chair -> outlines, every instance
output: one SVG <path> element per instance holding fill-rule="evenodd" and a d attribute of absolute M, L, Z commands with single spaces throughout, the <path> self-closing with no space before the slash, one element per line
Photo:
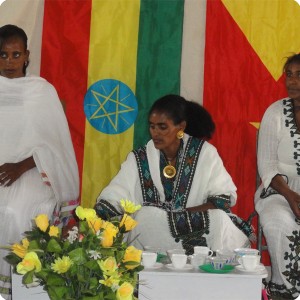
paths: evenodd
<path fill-rule="evenodd" d="M 253 223 L 253 220 L 256 216 L 257 218 L 257 248 L 259 251 L 261 255 L 262 251 L 267 251 L 268 249 L 267 245 L 265 241 L 265 236 L 264 238 L 262 227 L 259 220 L 259 216 L 257 212 L 255 211 L 253 211 L 250 215 L 247 220 L 248 223 L 251 224 Z"/>
<path fill-rule="evenodd" d="M 267 251 L 268 249 L 267 245 L 265 241 L 265 236 L 264 238 L 262 227 L 259 220 L 259 216 L 257 212 L 255 211 L 251 213 L 248 219 L 248 223 L 252 225 L 252 221 L 255 216 L 257 217 L 257 248 L 259 251 L 261 255 L 262 251 Z M 258 168 L 256 168 L 256 184 L 255 182 L 256 190 L 257 190 L 261 183 L 261 179 L 258 170 Z M 257 149 L 258 140 L 259 130 L 257 131 L 256 140 L 256 147 Z"/>

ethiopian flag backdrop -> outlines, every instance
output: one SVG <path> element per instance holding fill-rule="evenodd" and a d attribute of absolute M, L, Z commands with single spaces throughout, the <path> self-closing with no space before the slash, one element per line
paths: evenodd
<path fill-rule="evenodd" d="M 66 102 L 67 112 L 82 178 L 81 200 L 84 206 L 93 206 L 96 198 L 102 189 L 118 171 L 122 162 L 133 148 L 144 144 L 149 138 L 148 132 L 147 115 L 150 106 L 157 98 L 170 93 L 179 94 L 182 88 L 181 76 L 187 78 L 182 75 L 183 39 L 184 25 L 185 13 L 199 7 L 199 2 L 176 0 L 165 1 L 157 0 L 110 0 L 78 1 L 46 1 L 44 9 L 41 74 L 57 87 L 60 97 Z M 201 100 L 201 95 L 198 91 L 197 100 Z M 185 24 L 185 28 L 191 24 L 190 20 Z M 200 41 L 201 34 L 194 41 Z M 196 15 L 199 19 L 201 10 Z M 191 91 L 186 87 L 187 92 Z"/>

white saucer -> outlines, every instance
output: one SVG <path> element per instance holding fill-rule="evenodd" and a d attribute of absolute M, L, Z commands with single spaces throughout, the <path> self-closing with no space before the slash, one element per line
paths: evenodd
<path fill-rule="evenodd" d="M 265 270 L 265 267 L 263 265 L 259 265 L 253 270 L 248 270 L 244 269 L 242 265 L 238 265 L 234 267 L 238 270 L 238 271 L 250 274 L 250 273 L 254 274 L 259 273 Z"/>
<path fill-rule="evenodd" d="M 153 266 L 149 267 L 145 267 L 144 265 L 144 269 L 148 269 L 146 270 L 151 269 L 158 269 L 162 267 L 164 265 L 161 263 L 157 263 L 159 262 L 155 263 Z"/>
<path fill-rule="evenodd" d="M 166 264 L 166 267 L 172 270 L 179 271 L 183 271 L 190 270 L 194 268 L 193 265 L 189 264 L 187 264 L 182 268 L 178 269 L 180 268 L 176 268 L 172 265 L 174 264 Z"/>

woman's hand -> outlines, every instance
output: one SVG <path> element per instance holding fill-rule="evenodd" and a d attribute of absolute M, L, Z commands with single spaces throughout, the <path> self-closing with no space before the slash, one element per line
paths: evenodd
<path fill-rule="evenodd" d="M 186 208 L 187 211 L 192 212 L 204 212 L 208 210 L 209 209 L 216 209 L 216 207 L 211 203 L 204 203 L 204 204 L 197 206 Z"/>
<path fill-rule="evenodd" d="M 297 219 L 300 219 L 300 195 L 295 192 L 292 191 L 289 196 L 286 196 L 286 198 L 293 212 Z"/>
<path fill-rule="evenodd" d="M 10 186 L 24 173 L 34 167 L 35 167 L 35 163 L 32 156 L 18 163 L 6 163 L 0 166 L 0 186 L 2 186 L 6 187 Z"/>
<path fill-rule="evenodd" d="M 290 206 L 290 207 L 297 219 L 300 219 L 300 206 L 299 208 L 300 202 L 300 195 L 294 191 L 290 189 L 290 188 L 287 183 L 283 178 L 281 175 L 277 174 L 272 180 L 271 183 L 271 187 L 275 189 L 278 193 L 285 197 L 285 198 L 288 202 Z"/>

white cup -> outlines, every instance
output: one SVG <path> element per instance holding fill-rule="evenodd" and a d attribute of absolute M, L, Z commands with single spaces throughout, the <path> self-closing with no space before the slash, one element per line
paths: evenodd
<path fill-rule="evenodd" d="M 175 267 L 173 268 L 179 269 L 183 269 L 187 262 L 187 255 L 185 254 L 172 254 L 171 258 L 173 266 Z"/>
<path fill-rule="evenodd" d="M 251 271 L 256 269 L 256 268 L 259 264 L 260 260 L 260 256 L 258 255 L 245 255 L 239 258 L 238 257 L 238 262 L 242 265 L 245 270 Z"/>
<path fill-rule="evenodd" d="M 193 268 L 197 268 L 201 265 L 205 264 L 207 256 L 206 254 L 201 254 L 201 253 L 199 254 L 195 254 L 190 256 L 191 262 L 191 264 L 195 267 Z"/>
<path fill-rule="evenodd" d="M 147 268 L 153 267 L 155 265 L 157 258 L 157 253 L 155 252 L 143 252 L 142 255 L 142 262 L 144 267 Z"/>
<path fill-rule="evenodd" d="M 209 247 L 203 246 L 194 246 L 194 254 L 203 254 L 210 257 L 213 255 L 213 251 L 208 248 Z"/>

